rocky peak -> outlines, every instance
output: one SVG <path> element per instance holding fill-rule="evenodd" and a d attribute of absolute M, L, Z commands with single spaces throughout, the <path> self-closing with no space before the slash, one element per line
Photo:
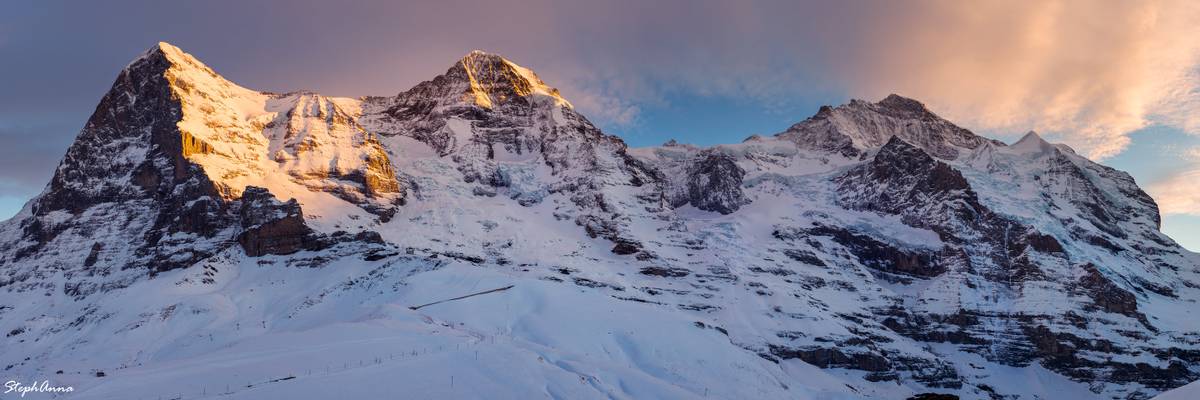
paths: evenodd
<path fill-rule="evenodd" d="M 125 266 L 150 266 L 160 270 L 185 266 L 220 249 L 231 220 L 221 192 L 209 173 L 193 158 L 216 152 L 217 148 L 196 134 L 202 129 L 182 123 L 193 109 L 196 91 L 215 86 L 228 87 L 226 82 L 198 61 L 169 44 L 159 43 L 139 56 L 122 70 L 61 161 L 46 191 L 34 201 L 31 216 L 22 222 L 25 235 L 36 238 L 22 252 L 33 257 L 26 262 L 33 266 L 51 259 L 39 260 L 40 249 L 49 247 L 64 253 L 74 253 L 77 243 L 93 242 L 93 246 L 130 252 L 134 257 L 123 261 Z M 91 231 L 115 220 L 140 221 L 123 230 L 93 241 Z M 90 264 L 97 268 L 111 268 L 101 259 Z"/>
<path fill-rule="evenodd" d="M 615 213 L 614 204 L 649 203 L 657 208 L 656 174 L 626 153 L 627 146 L 620 138 L 603 133 L 533 72 L 498 55 L 475 51 L 462 58 L 443 74 L 390 98 L 378 97 L 364 99 L 360 121 L 365 128 L 387 137 L 402 136 L 415 139 L 454 163 L 464 182 L 473 186 L 470 192 L 478 196 L 507 196 L 525 207 L 538 203 L 549 194 L 569 194 L 577 224 L 584 226 L 589 235 L 608 239 L 620 244 L 615 250 L 619 254 L 639 254 L 640 245 L 624 237 L 626 229 Z M 540 182 L 521 181 L 526 170 L 546 168 L 550 178 Z M 559 211 L 565 217 L 573 213 Z"/>
<path fill-rule="evenodd" d="M 728 214 L 732 213 L 751 201 L 745 196 L 742 187 L 745 171 L 738 165 L 733 157 L 719 152 L 703 152 L 689 169 L 687 179 L 686 197 L 674 200 L 676 206 L 683 200 L 702 210 L 718 212 L 722 214 Z"/>
<path fill-rule="evenodd" d="M 893 136 L 874 156 L 871 161 L 861 164 L 835 179 L 838 184 L 839 202 L 848 208 L 900 215 L 906 224 L 924 227 L 934 227 L 947 237 L 955 235 L 948 233 L 964 221 L 978 221 L 980 215 L 988 213 L 979 202 L 976 194 L 969 183 L 958 170 L 943 162 L 936 160 L 921 149 Z"/>
<path fill-rule="evenodd" d="M 216 72 L 206 65 L 190 54 L 185 52 L 178 47 L 166 42 L 158 42 L 132 61 L 125 69 L 129 69 L 142 62 L 164 62 L 172 66 L 172 68 L 200 72 L 215 78 L 221 78 Z"/>
<path fill-rule="evenodd" d="M 920 184 L 916 189 L 926 193 L 944 192 L 956 190 L 969 190 L 970 186 L 960 173 L 946 164 L 936 160 L 917 147 L 912 145 L 897 137 L 893 136 L 878 152 L 869 164 L 870 171 L 877 181 L 884 182 L 900 179 L 920 179 Z"/>
<path fill-rule="evenodd" d="M 515 98 L 528 98 L 532 96 L 545 96 L 553 100 L 556 105 L 571 107 L 570 103 L 561 97 L 558 90 L 545 84 L 533 71 L 518 65 L 498 55 L 476 50 L 463 57 L 455 66 L 463 71 L 469 84 L 469 91 L 465 98 L 482 107 L 491 108 Z"/>
<path fill-rule="evenodd" d="M 1046 142 L 1036 131 L 1030 130 L 1019 139 L 1014 145 L 1017 143 L 1028 142 Z"/>
<path fill-rule="evenodd" d="M 111 220 L 136 219 L 148 220 L 96 246 L 134 251 L 137 259 L 126 260 L 126 265 L 148 265 L 160 271 L 184 266 L 220 251 L 242 227 L 237 226 L 238 208 L 232 206 L 249 186 L 258 186 L 280 193 L 297 193 L 296 211 L 309 200 L 326 202 L 329 194 L 385 218 L 406 195 L 384 150 L 375 136 L 358 125 L 341 105 L 354 109 L 356 100 L 327 98 L 316 95 L 271 95 L 247 89 L 226 80 L 192 56 L 167 43 L 158 43 L 125 66 L 62 160 L 47 190 L 34 201 L 31 220 L 24 221 L 26 235 L 38 238 L 26 251 L 30 254 Z M 288 223 L 302 227 L 305 220 L 293 217 Z"/>
<path fill-rule="evenodd" d="M 491 110 L 518 107 L 527 107 L 539 99 L 549 99 L 552 104 L 569 108 L 571 104 L 560 96 L 558 90 L 545 84 L 535 73 L 498 55 L 476 50 L 464 56 L 444 73 L 428 81 L 423 82 L 391 99 L 370 99 L 390 103 L 389 115 L 403 119 L 426 115 L 435 110 L 467 106 Z"/>
<path fill-rule="evenodd" d="M 858 100 L 836 107 L 823 107 L 813 116 L 788 128 L 777 136 L 794 142 L 801 148 L 841 154 L 850 157 L 856 157 L 883 146 L 893 135 L 919 147 L 938 159 L 955 160 L 961 153 L 975 149 L 987 142 L 999 143 L 976 135 L 941 118 L 931 112 L 920 102 L 893 94 L 876 103 Z"/>
<path fill-rule="evenodd" d="M 556 89 L 547 85 L 532 71 L 495 54 L 473 51 L 456 62 L 444 73 L 393 97 L 369 97 L 364 100 L 361 122 L 371 130 L 385 136 L 408 136 L 427 144 L 441 155 L 448 155 L 467 145 L 482 133 L 484 142 L 493 142 L 492 138 L 502 138 L 512 146 L 525 148 L 509 150 L 520 152 L 540 147 L 538 139 L 553 130 L 549 125 L 577 125 L 585 128 L 573 131 L 599 132 L 584 117 L 576 113 Z"/>
<path fill-rule="evenodd" d="M 195 173 L 183 157 L 188 150 L 205 147 L 181 137 L 176 124 L 184 112 L 167 72 L 184 64 L 195 70 L 198 64 L 169 44 L 159 43 L 139 56 L 120 72 L 108 93 L 104 96 L 58 167 L 47 192 L 36 201 L 35 215 L 63 209 L 76 214 L 95 204 L 139 198 L 159 198 L 174 191 L 175 184 L 188 181 Z"/>
<path fill-rule="evenodd" d="M 478 182 L 497 187 L 507 185 L 501 171 L 497 153 L 517 154 L 521 158 L 538 155 L 561 178 L 592 180 L 602 179 L 625 183 L 646 181 L 648 175 L 625 154 L 626 146 L 621 139 L 604 133 L 572 108 L 556 89 L 547 85 L 532 71 L 495 54 L 475 50 L 462 58 L 446 72 L 392 98 L 369 98 L 364 102 L 361 120 L 366 128 L 386 136 L 408 136 L 427 144 L 442 156 L 452 156 L 467 182 Z M 596 171 L 610 172 L 617 177 L 598 178 Z M 578 181 L 568 186 L 579 186 Z"/>
<path fill-rule="evenodd" d="M 873 165 L 892 165 L 896 163 L 901 163 L 899 168 L 905 170 L 918 170 L 926 168 L 936 162 L 922 150 L 895 136 L 891 136 L 887 142 L 875 155 Z"/>
<path fill-rule="evenodd" d="M 1054 149 L 1054 145 L 1046 141 L 1034 131 L 1028 131 L 1021 139 L 1009 146 L 1009 149 L 1021 153 L 1040 153 L 1050 151 Z"/>
<path fill-rule="evenodd" d="M 920 119 L 931 118 L 937 118 L 937 116 L 927 109 L 923 103 L 913 99 L 900 96 L 896 94 L 890 94 L 882 100 L 873 104 L 882 110 L 904 118 Z"/>
<path fill-rule="evenodd" d="M 327 97 L 309 91 L 277 95 L 247 89 L 225 79 L 194 57 L 169 44 L 161 43 L 144 53 L 133 65 L 149 60 L 162 60 L 170 66 L 161 73 L 181 114 L 174 123 L 181 146 L 168 152 L 182 161 L 200 167 L 211 180 L 215 191 L 226 200 L 237 200 L 247 186 L 260 186 L 280 192 L 289 191 L 289 181 L 302 185 L 311 190 L 330 193 L 376 214 L 385 215 L 393 204 L 403 201 L 405 189 L 396 177 L 386 153 L 373 133 L 363 128 L 348 109 L 357 109 L 358 100 Z"/>
<path fill-rule="evenodd" d="M 248 256 L 261 256 L 271 254 L 289 254 L 302 250 L 317 250 L 328 246 L 313 230 L 306 225 L 300 205 L 293 199 L 283 202 L 278 199 L 265 188 L 247 187 L 240 202 L 240 219 L 243 232 L 236 238 Z"/>

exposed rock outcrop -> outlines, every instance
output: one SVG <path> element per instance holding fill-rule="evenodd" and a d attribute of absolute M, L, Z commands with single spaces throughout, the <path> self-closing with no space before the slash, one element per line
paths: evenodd
<path fill-rule="evenodd" d="M 324 241 L 310 228 L 306 224 L 299 204 L 293 199 L 282 203 L 264 188 L 247 187 L 240 201 L 241 224 L 243 231 L 238 237 L 238 241 L 248 256 L 284 255 L 303 250 L 319 250 L 329 246 L 328 242 Z"/>
<path fill-rule="evenodd" d="M 749 201 L 742 190 L 742 183 L 746 172 L 730 156 L 714 152 L 703 156 L 691 169 L 687 179 L 687 198 L 675 199 L 673 206 L 677 207 L 686 204 L 691 204 L 697 208 L 702 210 L 718 212 L 722 214 L 730 214 Z"/>
<path fill-rule="evenodd" d="M 933 114 L 920 102 L 893 94 L 878 103 L 872 103 L 861 100 L 853 100 L 848 104 L 836 107 L 823 106 L 816 115 L 792 126 L 777 136 L 795 143 L 802 148 L 851 156 L 858 156 L 887 143 L 893 136 L 913 144 L 939 159 L 948 160 L 958 159 L 959 155 L 989 143 L 998 143 L 976 135 Z"/>

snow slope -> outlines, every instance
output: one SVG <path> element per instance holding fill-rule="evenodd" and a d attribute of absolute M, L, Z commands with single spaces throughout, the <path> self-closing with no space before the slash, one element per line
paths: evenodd
<path fill-rule="evenodd" d="M 182 330 L 179 337 L 192 343 L 162 349 L 157 362 L 110 371 L 106 378 L 76 377 L 79 398 L 112 398 L 135 393 L 182 394 L 186 398 L 216 397 L 225 392 L 236 398 L 279 398 L 345 396 L 371 398 L 399 392 L 437 398 L 679 398 L 711 396 L 729 398 L 750 397 L 789 398 L 838 395 L 849 379 L 822 373 L 800 363 L 786 369 L 728 345 L 728 337 L 713 329 L 699 329 L 686 313 L 659 311 L 648 305 L 613 301 L 609 296 L 533 278 L 511 270 L 487 270 L 461 263 L 441 263 L 430 271 L 427 259 L 416 258 L 387 262 L 386 270 L 397 274 L 383 279 L 369 278 L 370 286 L 343 286 L 315 309 L 301 313 L 275 302 L 314 280 L 308 270 L 282 273 L 247 262 L 228 270 L 231 285 L 270 281 L 270 285 L 206 288 L 202 294 L 172 284 L 181 313 L 152 323 L 170 333 L 198 319 L 221 326 L 211 338 Z M 320 271 L 327 281 L 354 281 L 385 265 L 359 262 L 330 265 Z M 407 305 L 503 285 L 515 285 L 510 291 L 437 305 L 414 312 Z M 800 372 L 820 374 L 824 387 L 786 385 Z M 221 322 L 210 321 L 209 312 L 195 313 L 196 309 L 216 310 L 215 303 L 235 307 L 220 313 Z M 381 292 L 377 286 L 398 286 L 400 290 Z M 734 374 L 711 365 L 736 366 Z M 295 375 L 294 381 L 266 382 Z"/>
<path fill-rule="evenodd" d="M 1187 400 L 1200 398 L 1200 382 L 1194 382 L 1187 385 L 1163 393 L 1153 398 L 1155 400 Z"/>

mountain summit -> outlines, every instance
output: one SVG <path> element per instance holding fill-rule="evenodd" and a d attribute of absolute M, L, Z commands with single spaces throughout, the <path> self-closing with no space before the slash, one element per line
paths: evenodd
<path fill-rule="evenodd" d="M 1128 174 L 1097 164 L 1031 133 L 1012 145 L 979 136 L 936 115 L 920 102 L 899 96 L 826 107 L 777 134 L 709 148 L 677 144 L 635 149 L 595 126 L 533 72 L 495 54 L 471 52 L 441 74 L 394 95 L 344 99 L 307 92 L 273 94 L 240 87 L 174 46 L 160 42 L 123 69 L 63 158 L 47 188 L 14 218 L 0 224 L 0 330 L 11 345 L 0 351 L 0 364 L 17 376 L 53 376 L 76 388 L 76 398 L 203 397 L 218 393 L 231 398 L 320 398 L 333 386 L 341 396 L 370 398 L 397 391 L 419 397 L 460 397 L 469 392 L 504 398 L 906 398 L 923 393 L 950 393 L 966 398 L 1144 398 L 1200 378 L 1200 334 L 1192 302 L 1200 296 L 1200 256 L 1183 249 L 1159 230 L 1159 208 Z"/>
<path fill-rule="evenodd" d="M 515 98 L 528 98 L 532 96 L 543 96 L 551 98 L 556 104 L 571 107 L 570 103 L 561 97 L 557 89 L 548 86 L 532 71 L 516 64 L 496 54 L 491 54 L 478 50 L 474 50 L 459 61 L 456 67 L 462 69 L 469 83 L 471 99 L 479 106 L 490 108 Z"/>

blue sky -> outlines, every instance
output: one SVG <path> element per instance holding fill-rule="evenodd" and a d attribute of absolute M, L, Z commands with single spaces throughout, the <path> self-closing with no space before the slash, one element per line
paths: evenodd
<path fill-rule="evenodd" d="M 104 2 L 15 1 L 0 16 L 0 155 L 0 217 L 7 217 L 43 188 L 59 159 L 119 70 L 136 55 L 158 41 L 168 41 L 193 54 L 231 80 L 254 89 L 276 91 L 308 89 L 339 96 L 391 95 L 440 73 L 472 48 L 496 52 L 531 68 L 603 128 L 635 146 L 657 145 L 671 138 L 700 145 L 736 142 L 751 134 L 772 134 L 813 114 L 821 104 L 842 104 L 852 97 L 875 101 L 892 92 L 916 98 L 944 117 L 982 134 L 1010 142 L 1031 128 L 1131 174 L 1165 208 L 1164 230 L 1191 249 L 1200 249 L 1200 192 L 1190 180 L 1200 176 L 1200 40 L 1200 6 L 1191 2 L 1103 3 L 1066 1 L 1054 7 L 1039 3 L 913 1 L 909 2 L 686 1 L 581 3 L 537 0 L 507 3 L 454 0 L 433 2 L 213 1 L 203 2 L 112 1 Z"/>
<path fill-rule="evenodd" d="M 1182 165 L 1188 164 L 1186 151 L 1200 147 L 1200 137 L 1188 134 L 1171 127 L 1156 126 L 1138 131 L 1132 134 L 1132 143 L 1124 152 L 1104 161 L 1104 164 L 1130 173 L 1141 186 L 1167 179 L 1180 170 Z M 1200 251 L 1200 216 L 1185 214 L 1171 214 L 1164 217 L 1162 230 L 1184 246 L 1194 251 Z"/>

